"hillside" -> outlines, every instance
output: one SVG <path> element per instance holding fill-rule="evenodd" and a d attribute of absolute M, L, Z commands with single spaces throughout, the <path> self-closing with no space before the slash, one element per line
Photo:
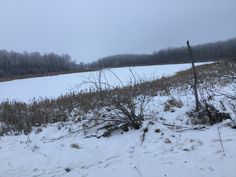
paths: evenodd
<path fill-rule="evenodd" d="M 235 113 L 236 101 L 235 97 L 236 89 L 235 76 L 236 66 L 235 61 L 227 61 L 198 66 L 199 90 L 202 108 L 199 114 L 195 114 L 195 102 L 191 86 L 191 70 L 180 71 L 174 75 L 151 81 L 140 82 L 133 80 L 129 86 L 113 88 L 103 88 L 97 91 L 63 96 L 53 100 L 41 100 L 28 104 L 17 102 L 2 102 L 0 106 L 1 135 L 0 140 L 0 174 L 4 177 L 21 177 L 42 176 L 46 177 L 59 176 L 97 177 L 108 176 L 121 177 L 119 176 L 138 177 L 167 176 L 171 177 L 180 176 L 187 177 L 191 176 L 216 177 L 226 176 L 231 177 L 236 176 L 234 171 L 236 159 L 235 148 L 236 148 Z"/>

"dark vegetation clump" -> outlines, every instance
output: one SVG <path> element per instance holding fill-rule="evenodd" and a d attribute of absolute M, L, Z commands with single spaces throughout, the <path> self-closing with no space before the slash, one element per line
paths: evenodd
<path fill-rule="evenodd" d="M 145 127 L 143 130 L 143 131 L 140 138 L 141 143 L 143 143 L 145 140 L 146 134 L 148 131 L 148 127 Z"/>
<path fill-rule="evenodd" d="M 184 105 L 183 104 L 181 100 L 174 99 L 176 98 L 172 98 L 168 100 L 164 103 L 164 110 L 165 112 L 169 111 L 174 112 L 174 108 L 180 108 Z"/>
<path fill-rule="evenodd" d="M 147 127 L 143 129 L 143 132 L 146 133 L 148 132 L 148 128 Z"/>
<path fill-rule="evenodd" d="M 160 133 L 161 131 L 158 127 L 156 130 L 155 128 L 155 133 Z"/>
<path fill-rule="evenodd" d="M 129 127 L 128 126 L 124 126 L 122 129 L 122 131 L 127 132 L 129 131 Z"/>
<path fill-rule="evenodd" d="M 205 103 L 204 107 L 202 107 L 200 111 L 196 112 L 197 111 L 190 112 L 189 115 L 193 124 L 204 124 L 213 125 L 217 123 L 221 122 L 228 119 L 231 119 L 230 115 L 227 113 L 221 112 L 218 110 L 212 105 Z"/>
<path fill-rule="evenodd" d="M 65 168 L 66 173 L 67 172 L 70 172 L 72 170 L 69 168 Z"/>

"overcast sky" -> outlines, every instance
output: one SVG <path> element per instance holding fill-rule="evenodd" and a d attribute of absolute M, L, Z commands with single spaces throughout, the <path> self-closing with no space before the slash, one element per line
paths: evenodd
<path fill-rule="evenodd" d="M 49 52 L 54 52 L 60 54 L 67 53 L 79 61 L 86 62 L 92 61 L 102 57 L 115 54 L 136 53 L 151 53 L 163 48 L 185 45 L 185 42 L 188 38 L 192 44 L 216 41 L 236 37 L 236 0 L 0 0 L 0 49 L 12 50 L 20 52 L 25 51 L 31 52 L 38 51 L 42 53 Z"/>

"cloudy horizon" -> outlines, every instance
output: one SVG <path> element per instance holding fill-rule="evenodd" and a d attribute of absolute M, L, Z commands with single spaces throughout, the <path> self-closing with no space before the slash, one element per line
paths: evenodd
<path fill-rule="evenodd" d="M 235 9 L 236 5 L 236 0 L 201 0 L 197 1 L 193 0 L 179 0 L 175 1 L 167 0 L 101 0 L 97 1 L 93 0 L 34 0 L 0 0 L 0 20 L 1 24 L 0 33 L 0 49 L 12 50 L 19 52 L 25 51 L 30 52 L 37 51 L 41 53 L 53 52 L 59 54 L 66 53 L 79 62 L 90 62 L 109 55 L 132 53 L 138 54 L 143 53 L 151 53 L 163 48 L 181 46 L 185 45 L 185 41 L 189 39 L 193 45 L 201 43 L 218 41 L 236 37 L 236 13 Z"/>

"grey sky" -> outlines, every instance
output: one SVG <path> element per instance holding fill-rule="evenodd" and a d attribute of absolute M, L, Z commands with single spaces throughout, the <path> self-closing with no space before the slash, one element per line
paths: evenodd
<path fill-rule="evenodd" d="M 130 53 L 149 53 L 162 48 L 185 45 L 185 41 L 188 39 L 194 44 L 222 40 L 236 36 L 236 0 L 0 0 L 0 49 L 12 50 L 20 52 L 24 51 L 54 52 L 60 54 L 67 53 L 79 61 L 88 62 L 108 55 Z"/>

